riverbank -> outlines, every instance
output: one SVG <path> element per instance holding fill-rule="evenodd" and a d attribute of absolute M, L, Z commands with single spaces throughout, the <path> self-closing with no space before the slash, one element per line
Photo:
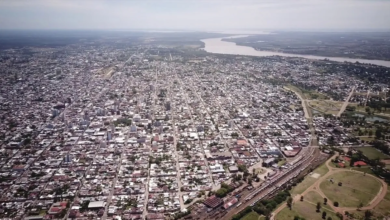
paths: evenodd
<path fill-rule="evenodd" d="M 331 61 L 342 62 L 350 62 L 354 63 L 357 62 L 367 64 L 372 64 L 381 66 L 390 67 L 390 61 L 380 60 L 356 59 L 352 58 L 340 57 L 327 57 L 310 55 L 292 54 L 278 52 L 266 51 L 262 51 L 256 50 L 252 47 L 237 45 L 236 43 L 227 41 L 223 41 L 223 39 L 234 38 L 238 38 L 247 36 L 249 35 L 235 35 L 230 37 L 220 38 L 214 38 L 202 39 L 201 41 L 205 44 L 204 49 L 205 51 L 210 53 L 225 54 L 235 55 L 256 56 L 260 57 L 269 56 L 297 57 L 316 60 L 324 60 L 326 59 Z"/>

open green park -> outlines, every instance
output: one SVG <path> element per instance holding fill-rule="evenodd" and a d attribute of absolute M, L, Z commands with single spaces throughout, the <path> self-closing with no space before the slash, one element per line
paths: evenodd
<path fill-rule="evenodd" d="M 293 199 L 291 209 L 285 203 L 273 213 L 274 220 L 293 220 L 297 215 L 300 219 L 313 220 L 319 220 L 323 219 L 323 212 L 327 212 L 325 219 L 339 220 L 342 213 L 345 220 L 346 214 L 353 219 L 364 219 L 365 213 L 368 209 L 373 215 L 372 219 L 381 219 L 385 216 L 390 215 L 390 193 L 382 184 L 381 180 L 373 175 L 344 168 L 337 168 L 331 165 L 330 159 L 327 163 L 320 166 L 307 176 L 297 185 L 290 191 Z M 321 209 L 317 210 L 318 202 Z M 324 197 L 327 201 L 325 204 Z"/>

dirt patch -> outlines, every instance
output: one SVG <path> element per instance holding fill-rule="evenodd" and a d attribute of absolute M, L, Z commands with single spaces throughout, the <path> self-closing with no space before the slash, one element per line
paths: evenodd
<path fill-rule="evenodd" d="M 311 176 L 313 178 L 318 179 L 321 175 L 317 173 L 313 173 Z"/>

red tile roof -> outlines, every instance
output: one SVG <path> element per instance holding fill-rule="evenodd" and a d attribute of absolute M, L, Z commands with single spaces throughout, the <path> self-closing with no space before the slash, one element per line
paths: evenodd
<path fill-rule="evenodd" d="M 352 160 L 348 157 L 343 157 L 344 160 L 348 161 Z"/>
<path fill-rule="evenodd" d="M 238 199 L 236 198 L 234 198 L 229 201 L 225 203 L 223 207 L 226 209 L 230 208 L 230 207 L 238 202 Z"/>
<path fill-rule="evenodd" d="M 366 166 L 367 164 L 365 162 L 361 161 L 358 161 L 354 163 L 354 166 L 358 166 L 358 165 L 362 166 Z"/>
<path fill-rule="evenodd" d="M 62 211 L 62 209 L 57 207 L 53 207 L 48 211 L 51 213 L 60 213 L 58 212 Z"/>

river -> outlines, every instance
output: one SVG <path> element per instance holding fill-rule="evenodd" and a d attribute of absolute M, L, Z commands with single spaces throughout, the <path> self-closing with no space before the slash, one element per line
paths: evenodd
<path fill-rule="evenodd" d="M 212 38 L 200 40 L 206 44 L 204 50 L 209 53 L 226 54 L 238 55 L 257 56 L 261 57 L 264 56 L 275 56 L 294 57 L 298 57 L 310 59 L 314 59 L 319 60 L 328 59 L 332 61 L 343 62 L 345 61 L 350 62 L 357 62 L 369 64 L 373 64 L 381 66 L 390 67 L 390 61 L 380 60 L 356 59 L 352 58 L 338 57 L 327 57 L 310 55 L 292 54 L 278 52 L 266 51 L 258 51 L 251 47 L 238 45 L 233 42 L 222 41 L 222 39 L 231 38 L 235 38 L 246 37 L 250 35 L 238 35 L 234 36 L 221 38 Z"/>

